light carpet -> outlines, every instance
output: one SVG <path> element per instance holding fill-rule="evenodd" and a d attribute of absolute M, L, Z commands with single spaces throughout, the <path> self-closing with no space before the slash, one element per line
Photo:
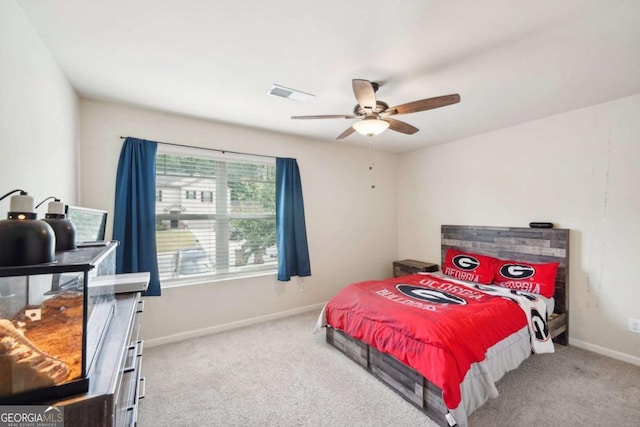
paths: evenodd
<path fill-rule="evenodd" d="M 138 426 L 332 426 L 436 426 L 426 416 L 345 356 L 326 343 L 324 333 L 311 333 L 319 312 L 315 311 L 235 330 L 145 349 L 142 368 L 146 381 L 146 397 L 140 401 Z M 488 401 L 469 418 L 470 427 L 499 426 L 640 426 L 640 368 L 632 365 L 573 347 L 556 346 L 556 353 L 532 356 L 498 382 L 499 398 Z"/>

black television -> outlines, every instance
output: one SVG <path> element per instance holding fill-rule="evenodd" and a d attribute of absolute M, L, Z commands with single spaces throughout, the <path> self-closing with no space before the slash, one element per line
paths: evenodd
<path fill-rule="evenodd" d="M 66 217 L 73 223 L 76 229 L 76 240 L 79 244 L 87 242 L 91 242 L 104 241 L 106 228 L 107 212 L 108 211 L 83 207 L 66 205 L 65 209 Z"/>

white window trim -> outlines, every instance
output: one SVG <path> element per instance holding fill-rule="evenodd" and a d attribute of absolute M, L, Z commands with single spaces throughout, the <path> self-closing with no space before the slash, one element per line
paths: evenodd
<path fill-rule="evenodd" d="M 278 267 L 277 262 L 268 264 L 272 268 L 266 268 L 261 264 L 256 271 L 251 271 L 251 265 L 243 267 L 243 271 L 229 271 L 215 274 L 205 275 L 200 275 L 196 277 L 166 278 L 162 280 L 162 287 L 167 288 L 218 283 L 239 280 L 243 280 L 255 277 L 276 276 Z M 258 155 L 243 154 L 225 151 L 211 150 L 204 148 L 171 145 L 167 144 L 158 147 L 158 154 L 164 154 L 190 157 L 190 156 L 230 162 L 236 161 L 272 165 L 275 167 L 275 158 Z M 238 214 L 230 214 L 229 219 L 238 218 Z M 276 214 L 262 214 L 269 218 L 274 218 Z M 251 215 L 252 218 L 261 216 L 259 214 Z M 231 266 L 227 266 L 230 270 L 237 267 Z M 196 200 L 198 200 L 197 193 L 196 194 Z"/>

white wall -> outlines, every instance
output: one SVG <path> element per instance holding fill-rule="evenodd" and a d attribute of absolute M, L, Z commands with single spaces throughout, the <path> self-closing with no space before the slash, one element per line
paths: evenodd
<path fill-rule="evenodd" d="M 80 103 L 81 117 L 81 152 L 80 197 L 82 205 L 113 211 L 114 189 L 117 164 L 122 143 L 120 136 L 131 136 L 158 141 L 276 156 L 297 158 L 301 173 L 311 260 L 312 276 L 303 280 L 307 290 L 300 292 L 297 277 L 286 283 L 276 282 L 275 275 L 164 289 L 161 297 L 146 298 L 142 329 L 143 339 L 161 342 L 163 337 L 174 335 L 188 336 L 195 330 L 213 330 L 220 326 L 325 302 L 339 289 L 350 282 L 391 276 L 392 262 L 397 256 L 396 209 L 396 154 L 374 153 L 375 165 L 374 174 L 369 169 L 371 154 L 368 150 L 338 143 L 314 141 L 284 135 L 112 104 L 83 99 Z M 376 189 L 370 188 L 375 177 Z"/>
<path fill-rule="evenodd" d="M 74 203 L 76 198 L 76 167 L 78 123 L 78 99 L 72 87 L 18 5 L 12 1 L 1 1 L 0 9 L 0 196 L 14 189 L 21 188 L 34 197 L 36 203 L 53 194 L 68 203 Z M 0 203 L 0 218 L 5 219 L 9 204 L 9 197 Z M 46 211 L 46 204 L 37 210 L 41 219 Z"/>
<path fill-rule="evenodd" d="M 399 256 L 440 262 L 440 224 L 455 224 L 510 226 L 527 226 L 532 221 L 550 221 L 558 227 L 571 229 L 570 246 L 570 335 L 571 343 L 640 364 L 640 335 L 627 332 L 628 317 L 640 319 L 640 291 L 638 265 L 640 230 L 640 94 L 608 103 L 402 155 L 399 164 L 399 209 L 398 216 Z"/>

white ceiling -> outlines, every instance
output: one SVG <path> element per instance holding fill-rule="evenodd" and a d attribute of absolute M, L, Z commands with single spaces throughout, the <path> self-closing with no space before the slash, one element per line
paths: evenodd
<path fill-rule="evenodd" d="M 17 0 L 80 96 L 135 105 L 174 113 L 315 138 L 330 143 L 369 145 L 391 152 L 401 152 L 446 142 L 630 95 L 640 93 L 640 0 L 495 0 L 475 1 L 453 0 L 360 1 L 334 0 L 312 1 L 296 0 L 248 1 L 182 0 Z M 421 129 L 412 137 L 389 131 L 371 139 L 356 133 L 339 143 L 334 139 L 354 121 L 345 119 L 291 120 L 291 115 L 350 114 L 356 102 L 350 84 L 354 77 L 381 83 L 377 97 L 390 105 L 459 92 L 462 102 L 453 106 L 395 117 Z M 317 95 L 306 104 L 265 95 L 274 83 Z"/>

